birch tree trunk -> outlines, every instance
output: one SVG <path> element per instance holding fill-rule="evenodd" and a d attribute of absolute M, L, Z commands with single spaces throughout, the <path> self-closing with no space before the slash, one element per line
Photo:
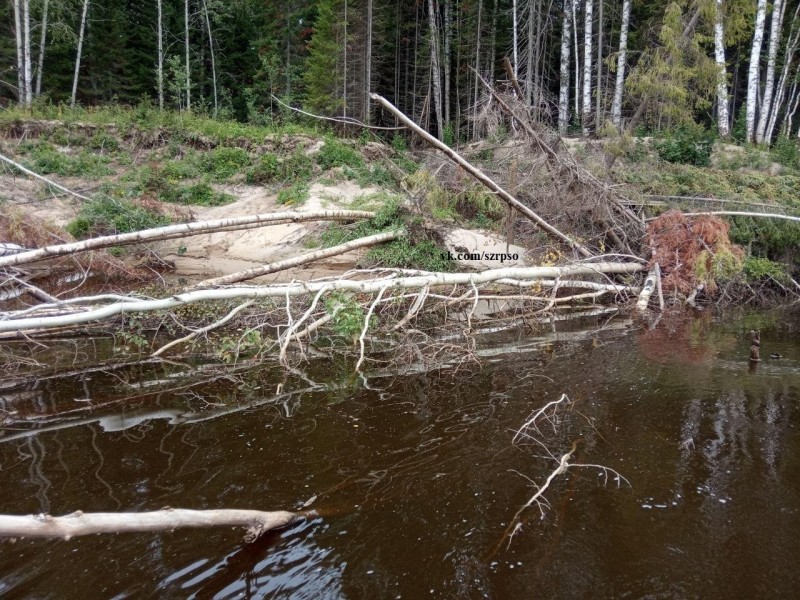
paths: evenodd
<path fill-rule="evenodd" d="M 17 96 L 18 104 L 25 105 L 24 82 L 24 71 L 25 67 L 24 63 L 22 25 L 21 6 L 21 0 L 15 0 L 13 5 L 15 24 L 15 36 L 17 60 L 16 68 L 17 72 Z"/>
<path fill-rule="evenodd" d="M 560 71 L 559 102 L 558 125 L 559 134 L 563 136 L 567 133 L 569 121 L 570 70 L 571 28 L 573 4 L 572 0 L 564 0 L 562 24 Z"/>
<path fill-rule="evenodd" d="M 428 0 L 431 55 L 431 66 L 434 102 L 435 106 L 435 115 L 437 127 L 437 136 L 439 140 L 443 140 L 444 127 L 443 127 L 442 92 L 440 65 L 438 32 L 436 15 L 437 16 L 434 0 Z"/>
<path fill-rule="evenodd" d="M 210 54 L 212 70 L 213 99 L 214 105 L 214 110 L 213 115 L 216 119 L 218 112 L 218 101 L 217 78 L 215 56 L 213 38 L 208 8 L 207 0 L 203 0 L 203 6 L 209 42 Z"/>
<path fill-rule="evenodd" d="M 364 111 L 363 120 L 366 124 L 370 124 L 370 99 L 372 71 L 372 42 L 373 26 L 372 22 L 373 18 L 373 0 L 367 0 L 366 23 L 365 60 L 365 84 Z"/>
<path fill-rule="evenodd" d="M 591 71 L 592 63 L 592 49 L 593 39 L 592 35 L 593 15 L 593 4 L 594 0 L 586 0 L 585 5 L 584 48 L 583 96 L 582 101 L 582 130 L 585 137 L 589 132 L 589 120 L 591 109 L 592 75 Z"/>
<path fill-rule="evenodd" d="M 774 0 L 773 11 L 771 19 L 770 35 L 767 58 L 768 57 L 765 87 L 758 122 L 756 133 L 756 141 L 761 144 L 770 141 L 765 139 L 766 124 L 769 118 L 771 105 L 773 98 L 775 79 L 775 69 L 778 47 L 780 43 L 783 15 L 786 3 L 782 0 Z"/>
<path fill-rule="evenodd" d="M 602 127 L 602 62 L 603 40 L 603 14 L 604 0 L 598 0 L 598 24 L 597 47 L 596 72 L 596 85 L 595 108 L 595 128 L 598 132 Z"/>
<path fill-rule="evenodd" d="M 777 123 L 779 113 L 784 103 L 786 90 L 796 50 L 800 41 L 800 29 L 797 28 L 797 18 L 800 11 L 800 5 L 798 5 L 793 16 L 785 52 L 782 70 L 776 90 L 775 97 L 769 112 L 769 117 L 765 134 L 764 136 L 766 140 L 772 140 L 774 129 Z"/>
<path fill-rule="evenodd" d="M 22 5 L 23 11 L 22 17 L 23 19 L 23 58 L 24 66 L 23 81 L 25 104 L 26 108 L 30 108 L 32 101 L 32 82 L 31 59 L 31 44 L 30 21 L 30 0 L 24 0 Z"/>
<path fill-rule="evenodd" d="M 189 0 L 184 0 L 184 20 L 185 34 L 184 38 L 185 54 L 186 98 L 186 108 L 188 112 L 191 112 L 191 84 L 190 61 L 189 27 Z"/>
<path fill-rule="evenodd" d="M 717 111 L 718 131 L 720 138 L 727 138 L 729 134 L 728 94 L 724 36 L 723 13 L 723 0 L 715 0 L 715 18 L 714 31 L 715 61 L 717 68 Z"/>
<path fill-rule="evenodd" d="M 618 129 L 622 129 L 621 113 L 626 65 L 627 51 L 627 45 L 631 6 L 631 0 L 623 0 L 622 18 L 616 76 L 614 96 L 612 102 L 612 122 Z"/>
<path fill-rule="evenodd" d="M 761 48 L 763 40 L 766 11 L 766 0 L 758 0 L 754 33 L 751 49 L 750 60 L 748 72 L 748 83 L 746 105 L 746 141 L 751 144 L 755 139 L 756 117 L 759 88 L 759 66 L 761 55 Z"/>
<path fill-rule="evenodd" d="M 512 0 L 512 53 L 513 71 L 515 78 L 517 78 L 518 72 L 518 0 Z"/>
<path fill-rule="evenodd" d="M 476 126 L 478 113 L 479 84 L 480 62 L 481 38 L 482 23 L 481 23 L 483 0 L 478 0 L 477 22 L 476 39 L 475 64 L 474 96 L 473 105 L 473 139 L 477 139 L 478 130 Z"/>
<path fill-rule="evenodd" d="M 36 75 L 35 91 L 35 95 L 38 96 L 41 94 L 41 86 L 46 43 L 46 39 L 48 23 L 48 16 L 49 0 L 44 0 L 42 12 L 42 17 L 40 37 L 39 52 Z"/>
<path fill-rule="evenodd" d="M 158 46 L 157 69 L 157 81 L 159 104 L 159 109 L 163 111 L 164 107 L 164 89 L 163 66 L 164 61 L 163 38 L 163 27 L 162 4 L 162 0 L 157 0 L 157 42 Z"/>
<path fill-rule="evenodd" d="M 581 112 L 580 106 L 581 98 L 581 78 L 580 55 L 578 41 L 577 15 L 580 5 L 580 0 L 572 0 L 572 24 L 574 48 L 575 87 L 574 102 L 574 119 L 579 123 Z"/>
<path fill-rule="evenodd" d="M 86 22 L 89 4 L 89 0 L 84 0 L 80 25 L 75 66 L 71 98 L 71 107 L 75 106 L 82 53 Z"/>
<path fill-rule="evenodd" d="M 446 126 L 450 124 L 451 120 L 451 111 L 450 102 L 452 47 L 452 17 L 451 0 L 444 0 L 444 50 L 443 63 L 444 85 L 444 119 Z"/>

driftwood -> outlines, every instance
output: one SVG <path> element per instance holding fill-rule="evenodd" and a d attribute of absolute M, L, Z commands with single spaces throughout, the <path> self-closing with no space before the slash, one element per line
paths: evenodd
<path fill-rule="evenodd" d="M 179 528 L 242 527 L 248 530 L 246 540 L 251 541 L 266 531 L 287 526 L 303 518 L 303 514 L 285 511 L 266 512 L 253 510 L 222 509 L 214 510 L 193 510 L 168 508 L 159 511 L 136 513 L 84 513 L 80 511 L 59 517 L 42 514 L 22 516 L 0 515 L 0 537 L 57 537 L 67 539 L 83 535 L 106 533 L 142 532 L 173 530 Z"/>
<path fill-rule="evenodd" d="M 585 257 L 592 257 L 593 255 L 586 247 L 554 227 L 527 206 L 518 200 L 479 169 L 471 164 L 451 148 L 434 137 L 415 123 L 385 98 L 374 93 L 369 96 L 379 103 L 396 117 L 410 129 L 424 139 L 431 145 L 441 151 L 507 204 L 516 209 L 554 239 L 569 246 Z"/>
<path fill-rule="evenodd" d="M 93 238 L 78 242 L 49 246 L 43 248 L 0 257 L 0 268 L 24 264 L 59 256 L 68 255 L 103 248 L 180 238 L 203 233 L 238 230 L 271 225 L 320 220 L 333 220 L 346 221 L 372 218 L 374 213 L 368 211 L 325 210 L 321 211 L 270 213 L 173 225 L 134 232 Z"/>
<path fill-rule="evenodd" d="M 647 276 L 643 284 L 636 306 L 639 311 L 643 311 L 647 310 L 651 296 L 658 287 L 659 271 L 657 262 L 648 272 Z"/>
<path fill-rule="evenodd" d="M 82 200 L 89 201 L 90 199 L 59 184 L 34 172 L 4 155 L 0 154 L 0 161 L 4 162 L 12 166 L 30 176 L 40 180 L 57 189 L 63 192 L 78 198 Z"/>
<path fill-rule="evenodd" d="M 286 297 L 342 291 L 368 294 L 395 289 L 415 289 L 440 286 L 475 285 L 505 279 L 523 280 L 565 278 L 578 275 L 617 274 L 635 273 L 643 271 L 644 267 L 638 263 L 598 262 L 563 266 L 537 267 L 511 267 L 487 270 L 479 273 L 453 273 L 423 272 L 417 275 L 399 276 L 395 273 L 390 276 L 365 280 L 336 279 L 324 281 L 298 282 L 260 286 L 244 286 L 213 289 L 195 290 L 161 299 L 131 299 L 77 313 L 47 316 L 16 318 L 14 313 L 7 313 L 0 321 L 0 332 L 20 332 L 66 326 L 73 326 L 109 318 L 119 314 L 162 310 L 196 302 L 241 299 Z M 35 314 L 35 308 L 22 311 L 26 314 Z"/>
<path fill-rule="evenodd" d="M 322 259 L 342 254 L 355 249 L 372 246 L 384 242 L 396 239 L 402 235 L 402 231 L 391 231 L 356 239 L 346 243 L 308 253 L 273 263 L 206 280 L 192 286 L 192 289 L 227 285 L 244 281 L 309 263 Z"/>

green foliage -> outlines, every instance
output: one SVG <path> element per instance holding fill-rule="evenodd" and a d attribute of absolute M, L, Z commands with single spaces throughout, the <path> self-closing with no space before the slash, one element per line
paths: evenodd
<path fill-rule="evenodd" d="M 800 166 L 800 151 L 797 144 L 796 139 L 781 135 L 777 139 L 772 148 L 772 154 L 776 161 L 785 166 L 796 169 Z"/>
<path fill-rule="evenodd" d="M 83 205 L 75 219 L 66 225 L 66 230 L 76 239 L 136 231 L 166 225 L 171 222 L 167 216 L 153 212 L 132 202 L 102 195 Z"/>
<path fill-rule="evenodd" d="M 395 268 L 409 268 L 440 272 L 452 271 L 453 265 L 452 261 L 447 260 L 445 251 L 430 240 L 425 240 L 415 243 L 405 238 L 400 238 L 378 247 L 372 248 L 367 254 L 366 259 L 371 265 Z"/>
<path fill-rule="evenodd" d="M 119 140 L 115 137 L 103 131 L 99 131 L 92 136 L 89 140 L 88 145 L 91 149 L 107 152 L 116 152 L 119 148 Z"/>
<path fill-rule="evenodd" d="M 282 159 L 273 153 L 266 153 L 260 156 L 258 160 L 247 172 L 246 181 L 251 184 L 267 184 L 277 182 L 308 182 L 313 174 L 313 161 L 299 148 L 291 155 Z"/>
<path fill-rule="evenodd" d="M 278 157 L 273 153 L 266 153 L 261 155 L 254 165 L 247 171 L 246 179 L 247 183 L 252 184 L 261 185 L 273 182 L 279 175 L 281 171 Z"/>
<path fill-rule="evenodd" d="M 184 205 L 205 206 L 221 206 L 232 202 L 236 199 L 229 194 L 215 191 L 208 183 L 202 182 L 187 186 L 169 186 L 162 190 L 159 196 L 161 201 Z"/>
<path fill-rule="evenodd" d="M 98 177 L 111 174 L 112 170 L 108 166 L 110 158 L 82 151 L 76 155 L 61 152 L 47 142 L 37 142 L 20 145 L 19 152 L 25 156 L 23 163 L 34 172 L 45 175 L 54 174 L 65 176 Z"/>
<path fill-rule="evenodd" d="M 334 115 L 342 107 L 341 78 L 342 73 L 338 63 L 343 43 L 347 43 L 344 37 L 346 23 L 340 16 L 343 0 L 319 0 L 317 7 L 318 12 L 308 50 L 304 80 L 306 88 L 306 105 L 310 112 L 327 115 Z"/>
<path fill-rule="evenodd" d="M 400 134 L 394 134 L 391 141 L 391 145 L 395 152 L 402 155 L 408 151 L 408 147 L 407 142 L 405 137 Z"/>
<path fill-rule="evenodd" d="M 747 247 L 752 255 L 777 260 L 793 256 L 800 245 L 800 223 L 770 219 L 764 219 L 745 217 L 731 217 L 731 223 L 730 238 L 732 242 Z"/>
<path fill-rule="evenodd" d="M 331 224 L 320 236 L 320 241 L 325 248 L 341 244 L 359 238 L 386 231 L 395 230 L 404 226 L 400 200 L 395 197 L 391 197 L 384 206 L 377 211 L 375 217 L 366 221 L 362 221 L 350 226 L 345 226 L 338 224 Z"/>
<path fill-rule="evenodd" d="M 337 291 L 328 295 L 325 301 L 325 307 L 327 314 L 332 316 L 331 322 L 335 332 L 338 335 L 351 340 L 357 339 L 363 329 L 365 320 L 365 315 L 362 307 L 355 300 L 352 296 L 341 292 Z"/>
<path fill-rule="evenodd" d="M 264 344 L 260 331 L 254 329 L 250 329 L 240 336 L 236 337 L 226 336 L 216 341 L 215 345 L 216 349 L 216 355 L 224 362 L 229 364 L 236 362 L 240 356 L 254 356 L 263 348 Z"/>
<path fill-rule="evenodd" d="M 200 172 L 194 154 L 182 159 L 165 161 L 161 168 L 162 175 L 169 180 L 176 180 L 191 179 L 199 176 Z"/>
<path fill-rule="evenodd" d="M 324 170 L 337 167 L 349 167 L 353 169 L 358 169 L 364 167 L 364 162 L 363 158 L 358 151 L 340 141 L 333 138 L 328 138 L 316 156 L 316 160 L 320 167 Z"/>
<path fill-rule="evenodd" d="M 287 187 L 280 190 L 276 200 L 278 204 L 285 205 L 296 205 L 303 204 L 309 197 L 309 187 L 308 183 L 302 181 L 298 181 Z"/>
<path fill-rule="evenodd" d="M 780 263 L 774 262 L 766 258 L 756 257 L 750 256 L 745 259 L 743 267 L 744 274 L 748 282 L 756 283 L 770 278 L 782 283 L 789 282 L 789 276 L 784 265 Z"/>
<path fill-rule="evenodd" d="M 665 137 L 659 140 L 654 140 L 653 144 L 658 154 L 662 159 L 672 163 L 689 164 L 696 166 L 709 166 L 714 140 L 713 135 L 700 126 L 680 126 Z"/>
<path fill-rule="evenodd" d="M 246 150 L 236 147 L 228 147 L 222 146 L 216 148 L 202 156 L 199 161 L 200 169 L 209 175 L 214 181 L 225 181 L 246 167 L 250 162 L 250 157 Z"/>

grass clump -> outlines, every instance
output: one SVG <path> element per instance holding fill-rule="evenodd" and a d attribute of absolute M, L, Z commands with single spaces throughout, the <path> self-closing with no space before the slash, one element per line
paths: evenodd
<path fill-rule="evenodd" d="M 89 139 L 88 144 L 89 148 L 103 152 L 115 152 L 119 150 L 119 142 L 117 138 L 107 133 L 107 132 L 100 131 L 96 133 Z"/>
<path fill-rule="evenodd" d="M 387 231 L 399 229 L 404 226 L 404 222 L 399 199 L 392 198 L 376 212 L 376 216 L 369 220 L 362 221 L 350 226 L 346 226 L 338 224 L 332 224 L 321 234 L 320 239 L 323 247 L 329 247 L 348 242 L 355 239 Z"/>
<path fill-rule="evenodd" d="M 24 164 L 34 172 L 45 175 L 50 174 L 55 174 L 63 176 L 97 177 L 111 174 L 112 170 L 108 166 L 110 159 L 104 156 L 100 156 L 84 151 L 76 155 L 67 154 L 59 151 L 52 144 L 45 142 L 22 144 L 19 152 L 25 156 Z"/>
<path fill-rule="evenodd" d="M 394 268 L 419 269 L 428 271 L 445 272 L 451 271 L 453 267 L 451 261 L 447 260 L 447 253 L 440 248 L 432 240 L 423 240 L 416 243 L 406 238 L 401 238 L 371 249 L 366 256 L 366 261 L 372 266 L 378 266 Z"/>
<path fill-rule="evenodd" d="M 248 166 L 250 162 L 250 157 L 246 150 L 236 147 L 223 147 L 215 148 L 201 157 L 199 161 L 199 165 L 200 169 L 209 175 L 214 181 L 225 181 Z"/>
<path fill-rule="evenodd" d="M 362 156 L 356 150 L 333 138 L 327 138 L 324 144 L 316 156 L 316 160 L 322 169 L 326 170 L 337 167 L 349 167 L 352 169 L 360 169 L 364 167 L 364 161 Z"/>
<path fill-rule="evenodd" d="M 303 204 L 309 197 L 309 186 L 307 182 L 302 181 L 298 181 L 288 187 L 281 189 L 278 194 L 276 200 L 279 205 L 294 205 Z"/>
<path fill-rule="evenodd" d="M 280 164 L 277 156 L 273 153 L 266 153 L 259 157 L 259 158 L 253 166 L 248 169 L 246 176 L 246 183 L 253 184 L 261 185 L 270 183 L 276 180 L 281 172 Z"/>
<path fill-rule="evenodd" d="M 235 199 L 232 195 L 215 191 L 207 182 L 202 182 L 187 186 L 170 186 L 163 190 L 159 195 L 159 199 L 163 201 L 182 205 L 203 206 L 221 206 L 233 202 Z"/>
<path fill-rule="evenodd" d="M 66 230 L 77 239 L 136 231 L 170 224 L 171 220 L 167 215 L 160 214 L 127 200 L 117 199 L 102 195 L 85 204 L 75 219 L 66 225 Z"/>

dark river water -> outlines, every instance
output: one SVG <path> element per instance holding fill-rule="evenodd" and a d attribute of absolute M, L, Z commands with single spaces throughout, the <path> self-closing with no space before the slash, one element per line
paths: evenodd
<path fill-rule="evenodd" d="M 485 362 L 394 376 L 376 369 L 354 377 L 351 361 L 313 360 L 288 374 L 270 363 L 232 370 L 225 376 L 200 366 L 153 362 L 86 375 L 7 384 L 0 391 L 7 417 L 0 441 L 0 514 L 157 510 L 166 506 L 185 508 L 316 509 L 319 516 L 246 545 L 239 530 L 219 529 L 90 536 L 68 540 L 0 541 L 0 596 L 12 598 L 800 598 L 800 320 L 776 313 L 714 319 L 710 316 L 664 319 L 654 329 L 621 317 L 599 319 L 580 329 L 557 325 L 537 333 L 487 336 L 482 345 Z M 540 428 L 540 439 L 557 458 L 575 446 L 575 463 L 603 465 L 619 472 L 631 485 L 594 468 L 573 468 L 554 478 L 541 503 L 514 517 L 558 465 L 539 444 L 512 444 L 513 437 L 532 412 L 565 393 L 573 403 Z M 761 327 L 763 362 L 750 369 L 747 330 Z"/>

